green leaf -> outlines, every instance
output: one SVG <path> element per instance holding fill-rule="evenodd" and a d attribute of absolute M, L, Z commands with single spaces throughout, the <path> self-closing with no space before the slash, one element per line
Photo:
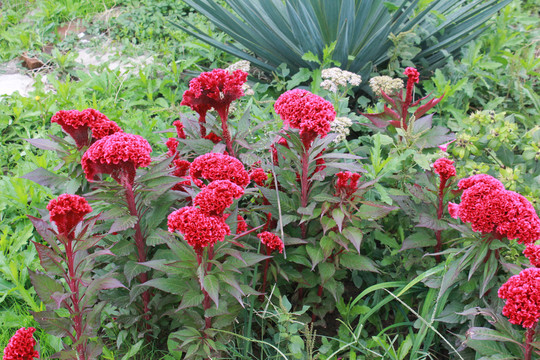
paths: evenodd
<path fill-rule="evenodd" d="M 204 297 L 203 293 L 199 290 L 190 290 L 182 294 L 182 300 L 179 306 L 176 311 L 178 311 L 187 308 L 201 305 L 204 299 Z"/>
<path fill-rule="evenodd" d="M 491 341 L 510 342 L 521 345 L 518 341 L 508 337 L 504 334 L 496 330 L 482 327 L 473 327 L 468 330 L 466 334 L 467 338 L 475 340 Z"/>
<path fill-rule="evenodd" d="M 363 237 L 363 232 L 358 228 L 352 227 L 348 227 L 343 230 L 342 234 L 351 242 L 359 254 L 360 254 L 360 249 Z"/>
<path fill-rule="evenodd" d="M 38 296 L 44 304 L 48 307 L 55 307 L 55 301 L 51 297 L 53 293 L 64 293 L 64 286 L 53 278 L 45 274 L 36 272 L 29 270 L 28 272 L 33 286 Z"/>
<path fill-rule="evenodd" d="M 213 275 L 206 275 L 204 278 L 203 282 L 203 286 L 216 306 L 216 308 L 219 308 L 219 281 L 217 277 Z"/>
<path fill-rule="evenodd" d="M 176 278 L 155 278 L 137 286 L 148 286 L 156 288 L 165 292 L 177 295 L 181 295 L 185 293 L 186 289 L 186 285 L 183 282 Z"/>
<path fill-rule="evenodd" d="M 138 354 L 144 342 L 144 338 L 143 340 L 138 341 L 135 345 L 131 346 L 128 352 L 123 356 L 121 360 L 128 360 L 135 356 L 137 354 Z"/>
<path fill-rule="evenodd" d="M 314 269 L 318 263 L 319 263 L 324 259 L 322 251 L 320 247 L 316 247 L 310 244 L 306 245 L 306 250 L 311 260 L 312 267 L 311 270 L 315 270 Z"/>
<path fill-rule="evenodd" d="M 340 232 L 342 231 L 342 227 L 344 218 L 344 214 L 342 210 L 339 208 L 337 208 L 332 211 L 332 217 L 336 223 Z"/>
<path fill-rule="evenodd" d="M 321 282 L 323 285 L 326 281 L 334 276 L 336 270 L 334 264 L 328 262 L 318 263 L 319 272 L 321 277 Z"/>
<path fill-rule="evenodd" d="M 129 261 L 125 263 L 124 268 L 124 275 L 125 275 L 128 282 L 128 284 L 130 284 L 132 279 L 136 277 L 138 275 L 144 272 L 148 271 L 148 267 L 137 263 L 133 261 Z"/>
<path fill-rule="evenodd" d="M 379 219 L 383 217 L 392 211 L 399 208 L 393 206 L 389 206 L 385 204 L 380 204 L 372 202 L 363 202 L 358 211 L 357 214 L 359 217 L 365 220 L 371 221 Z"/>
<path fill-rule="evenodd" d="M 340 255 L 339 262 L 340 260 L 340 265 L 351 270 L 367 271 L 374 272 L 379 272 L 375 263 L 370 259 L 364 256 L 347 252 Z"/>

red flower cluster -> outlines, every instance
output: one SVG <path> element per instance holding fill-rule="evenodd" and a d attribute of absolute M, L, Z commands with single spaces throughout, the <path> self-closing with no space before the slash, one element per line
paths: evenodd
<path fill-rule="evenodd" d="M 540 268 L 540 245 L 529 244 L 523 252 L 523 253 L 529 260 L 531 265 L 536 266 L 534 267 Z"/>
<path fill-rule="evenodd" d="M 341 196 L 344 200 L 350 198 L 358 189 L 358 181 L 362 175 L 356 173 L 352 173 L 348 171 L 343 171 L 336 174 L 338 178 L 336 185 L 336 196 Z"/>
<path fill-rule="evenodd" d="M 142 136 L 124 133 L 115 133 L 115 134 L 107 136 L 97 141 L 89 147 L 82 157 L 82 166 L 85 172 L 86 178 L 90 181 L 94 181 L 94 177 L 98 174 L 109 174 L 118 182 L 122 184 L 126 182 L 133 185 L 136 168 L 148 166 L 151 162 L 150 154 L 152 150 L 148 142 Z"/>
<path fill-rule="evenodd" d="M 525 328 L 534 328 L 540 319 L 540 268 L 530 268 L 522 270 L 518 275 L 512 276 L 506 283 L 502 285 L 498 292 L 499 297 L 507 300 L 502 312 L 507 317 L 512 324 L 521 325 Z"/>
<path fill-rule="evenodd" d="M 50 220 L 55 222 L 59 233 L 67 236 L 82 220 L 86 214 L 92 212 L 92 209 L 85 198 L 77 195 L 63 194 L 57 198 L 51 200 L 47 206 L 50 216 Z"/>
<path fill-rule="evenodd" d="M 288 149 L 290 148 L 286 138 L 280 137 L 277 143 L 273 143 L 270 147 L 271 148 L 270 150 L 272 154 L 272 158 L 274 165 L 278 166 L 279 164 L 278 152 L 276 146 L 276 144 L 282 145 Z M 282 155 L 283 159 L 285 159 L 284 155 L 283 157 Z"/>
<path fill-rule="evenodd" d="M 249 175 L 241 162 L 237 159 L 231 156 L 218 153 L 207 153 L 196 158 L 190 166 L 190 175 L 194 180 L 196 179 L 203 178 L 209 181 L 222 180 L 228 180 L 242 187 L 246 187 L 250 181 Z"/>
<path fill-rule="evenodd" d="M 451 177 L 456 175 L 456 170 L 454 166 L 454 161 L 450 160 L 446 158 L 438 158 L 433 165 L 435 173 L 436 173 L 440 176 L 441 180 L 441 182 L 445 182 Z"/>
<path fill-rule="evenodd" d="M 247 224 L 245 220 L 241 215 L 237 215 L 237 219 L 236 234 L 240 234 L 246 231 L 247 229 Z M 231 215 L 229 214 L 225 214 L 224 217 L 225 221 Z"/>
<path fill-rule="evenodd" d="M 174 167 L 173 175 L 177 177 L 182 177 L 180 178 L 187 177 L 187 176 L 191 163 L 188 161 L 180 159 L 176 159 L 173 161 Z M 188 179 L 180 182 L 173 186 L 172 190 L 182 191 L 184 190 L 184 186 L 189 186 L 192 182 Z"/>
<path fill-rule="evenodd" d="M 61 124 L 62 129 L 74 139 L 78 149 L 80 149 L 91 144 L 92 140 L 97 140 L 117 132 L 122 132 L 122 130 L 115 122 L 108 119 L 105 115 L 94 109 L 86 109 L 81 112 L 77 110 L 63 110 L 59 111 L 52 117 L 51 122 Z M 90 137 L 89 130 L 92 132 Z"/>
<path fill-rule="evenodd" d="M 283 93 L 277 100 L 274 106 L 275 112 L 279 115 L 286 125 L 300 130 L 300 134 L 307 149 L 318 134 L 323 138 L 330 130 L 330 123 L 336 118 L 336 113 L 332 104 L 328 101 L 308 91 L 300 89 L 295 89 Z"/>
<path fill-rule="evenodd" d="M 257 235 L 257 236 L 263 244 L 267 246 L 267 248 L 271 251 L 279 250 L 279 253 L 282 253 L 284 248 L 284 244 L 282 240 L 276 235 L 267 231 L 265 231 L 261 233 Z"/>
<path fill-rule="evenodd" d="M 33 334 L 36 329 L 32 327 L 26 328 L 23 327 L 16 331 L 16 332 L 11 338 L 8 343 L 4 350 L 3 360 L 32 360 L 35 358 L 39 358 L 39 354 L 34 348 L 36 344 Z"/>
<path fill-rule="evenodd" d="M 216 133 L 211 132 L 203 138 L 211 141 L 215 144 L 216 144 L 222 141 L 222 138 L 215 134 Z"/>
<path fill-rule="evenodd" d="M 520 194 L 505 189 L 502 183 L 488 175 L 480 174 L 461 180 L 458 184 L 459 189 L 463 191 L 460 205 L 449 203 L 449 211 L 452 217 L 459 218 L 464 222 L 470 222 L 474 231 L 485 233 L 495 232 L 497 236 L 506 236 L 509 240 L 518 239 L 518 243 L 530 244 L 540 238 L 540 220 L 531 203 Z"/>
<path fill-rule="evenodd" d="M 189 106 L 199 114 L 199 120 L 202 138 L 206 137 L 206 130 L 204 126 L 206 114 L 213 107 L 219 114 L 223 121 L 226 120 L 231 102 L 245 95 L 242 86 L 247 80 L 247 73 L 241 70 L 235 70 L 233 73 L 223 69 L 214 69 L 210 72 L 203 72 L 198 77 L 191 80 L 189 89 L 184 92 L 181 105 Z"/>
<path fill-rule="evenodd" d="M 175 211 L 168 216 L 168 231 L 173 232 L 177 230 L 184 235 L 186 242 L 196 250 L 194 251 L 199 251 L 205 247 L 213 245 L 218 241 L 223 241 L 226 235 L 230 235 L 230 228 L 225 222 L 223 217 L 219 216 L 210 216 L 206 214 L 199 208 L 191 206 L 187 206 Z"/>
<path fill-rule="evenodd" d="M 177 153 L 177 148 L 179 143 L 177 139 L 175 138 L 170 138 L 166 141 L 166 145 L 168 149 L 168 151 L 166 154 L 167 157 L 176 157 Z"/>
<path fill-rule="evenodd" d="M 420 74 L 419 74 L 418 70 L 412 67 L 407 67 L 404 72 L 403 74 L 407 76 L 408 76 L 409 80 L 415 83 L 418 83 Z"/>
<path fill-rule="evenodd" d="M 224 210 L 231 206 L 235 198 L 240 198 L 244 193 L 244 189 L 228 180 L 215 180 L 201 190 L 194 198 L 193 204 L 200 207 L 201 210 L 208 215 L 221 216 Z"/>
<path fill-rule="evenodd" d="M 258 167 L 250 171 L 249 175 L 251 180 L 255 182 L 256 184 L 263 187 L 268 179 L 268 175 L 262 168 Z"/>
<path fill-rule="evenodd" d="M 184 131 L 184 127 L 183 123 L 179 120 L 175 121 L 174 120 L 173 124 L 176 128 L 177 133 L 177 137 L 181 139 L 186 139 L 186 135 Z"/>

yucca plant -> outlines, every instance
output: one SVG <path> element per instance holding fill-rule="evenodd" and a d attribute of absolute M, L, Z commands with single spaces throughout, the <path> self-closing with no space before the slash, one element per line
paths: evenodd
<path fill-rule="evenodd" d="M 301 59 L 309 51 L 323 61 L 323 49 L 335 42 L 333 59 L 341 64 L 341 68 L 357 73 L 367 75 L 374 66 L 384 65 L 389 59 L 389 50 L 394 46 L 390 36 L 413 31 L 420 37 L 420 51 L 412 60 L 424 70 L 434 69 L 444 63 L 448 57 L 457 53 L 464 44 L 476 37 L 484 30 L 486 21 L 512 0 L 395 0 L 391 1 L 373 0 L 257 0 L 183 0 L 235 40 L 235 43 L 224 44 L 212 38 L 188 22 L 174 25 L 205 42 L 250 62 L 268 72 L 274 71 L 281 63 L 286 63 L 293 73 L 300 68 L 317 68 L 319 64 Z"/>

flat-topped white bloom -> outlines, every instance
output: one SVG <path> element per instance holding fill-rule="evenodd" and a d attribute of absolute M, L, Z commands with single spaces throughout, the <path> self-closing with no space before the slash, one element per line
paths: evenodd
<path fill-rule="evenodd" d="M 323 88 L 332 92 L 337 92 L 339 86 L 344 87 L 348 85 L 357 86 L 361 83 L 361 76 L 351 72 L 341 69 L 337 67 L 332 67 L 334 68 L 323 69 L 321 76 L 323 80 L 320 85 Z"/>
<path fill-rule="evenodd" d="M 350 134 L 350 129 L 349 129 L 352 124 L 352 120 L 346 117 L 336 117 L 334 121 L 331 124 L 331 131 L 339 135 L 334 139 L 333 143 L 338 143 L 342 141 L 346 138 L 346 136 Z"/>
<path fill-rule="evenodd" d="M 370 79 L 369 83 L 372 90 L 377 96 L 381 96 L 382 91 L 389 96 L 395 94 L 404 87 L 403 79 L 398 78 L 394 79 L 389 76 L 377 76 Z"/>

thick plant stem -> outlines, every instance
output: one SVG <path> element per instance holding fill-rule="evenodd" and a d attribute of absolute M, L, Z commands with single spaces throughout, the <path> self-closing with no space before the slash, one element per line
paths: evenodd
<path fill-rule="evenodd" d="M 137 248 L 138 254 L 138 262 L 146 262 L 146 246 L 145 241 L 140 225 L 140 218 L 137 210 L 135 201 L 135 197 L 132 184 L 127 181 L 123 183 L 126 193 L 126 199 L 130 215 L 137 217 L 137 221 L 135 225 L 135 243 Z M 143 309 L 144 317 L 146 320 L 150 320 L 149 308 L 149 304 L 151 295 L 149 290 L 142 293 Z M 140 283 L 143 284 L 148 281 L 148 276 L 146 272 L 139 274 L 138 278 Z"/>
<path fill-rule="evenodd" d="M 227 151 L 229 152 L 229 155 L 235 157 L 235 155 L 232 144 L 231 136 L 229 131 L 227 122 L 228 118 L 228 110 L 229 112 L 228 106 L 224 108 L 216 109 L 221 119 L 222 127 L 222 135 L 224 140 L 226 144 Z"/>
<path fill-rule="evenodd" d="M 317 295 L 319 299 L 322 297 L 323 289 L 323 285 L 319 285 L 319 286 L 318 290 Z M 315 313 L 312 313 L 312 317 L 311 322 L 314 323 L 316 319 L 316 317 Z M 320 306 L 320 302 L 319 302 L 316 307 L 317 308 L 321 307 Z"/>
<path fill-rule="evenodd" d="M 208 293 L 205 289 L 203 284 L 205 279 L 203 277 L 203 283 L 201 283 L 201 289 L 203 293 L 204 297 L 203 302 L 203 307 L 205 314 L 205 329 L 211 328 L 211 317 L 206 317 L 206 312 L 211 306 L 211 299 Z M 208 247 L 208 263 L 204 269 L 204 276 L 206 276 L 211 269 L 212 265 L 211 261 L 213 257 L 213 246 Z M 199 267 L 202 263 L 203 257 L 203 253 L 204 249 L 201 248 L 196 250 L 197 260 Z"/>
<path fill-rule="evenodd" d="M 263 302 L 264 300 L 264 294 L 266 293 L 267 275 L 268 270 L 269 266 L 270 258 L 267 258 L 265 261 L 263 276 L 263 282 L 261 291 L 262 295 L 259 295 L 259 301 Z M 268 255 L 268 257 L 271 253 L 271 250 L 265 244 L 266 250 L 266 255 Z"/>
<path fill-rule="evenodd" d="M 442 177 L 440 182 L 438 196 L 439 203 L 438 201 L 437 217 L 439 220 L 442 218 L 443 210 L 444 190 L 446 186 L 446 183 L 448 179 Z M 442 243 L 441 236 L 442 230 L 436 230 L 436 235 L 437 243 L 435 248 L 435 252 L 438 253 L 442 250 Z M 441 255 L 436 255 L 435 258 L 437 263 L 440 263 L 441 259 Z"/>
<path fill-rule="evenodd" d="M 201 137 L 204 138 L 206 137 L 206 113 L 202 114 L 201 112 L 199 115 L 199 121 L 198 119 L 200 129 Z"/>
<path fill-rule="evenodd" d="M 68 239 L 65 245 L 66 257 L 68 268 L 68 285 L 72 294 L 71 299 L 73 307 L 72 311 L 75 315 L 73 320 L 74 322 L 75 338 L 78 343 L 83 334 L 81 310 L 79 306 L 79 283 L 77 280 L 74 267 L 74 263 L 73 240 L 72 235 L 68 235 Z M 85 340 L 77 345 L 77 353 L 80 360 L 87 360 L 86 351 L 87 341 Z"/>
<path fill-rule="evenodd" d="M 301 179 L 300 177 L 301 185 L 301 206 L 305 208 L 308 205 L 309 183 L 308 173 L 309 169 L 309 153 L 307 147 L 302 155 L 301 162 Z M 302 238 L 305 239 L 307 234 L 307 228 L 306 223 L 301 223 Z"/>
<path fill-rule="evenodd" d="M 529 328 L 526 333 L 526 340 L 524 354 L 524 360 L 530 360 L 532 359 L 533 347 L 531 344 L 534 342 L 534 338 L 536 333 L 536 328 L 538 324 L 537 322 L 533 327 Z"/>

